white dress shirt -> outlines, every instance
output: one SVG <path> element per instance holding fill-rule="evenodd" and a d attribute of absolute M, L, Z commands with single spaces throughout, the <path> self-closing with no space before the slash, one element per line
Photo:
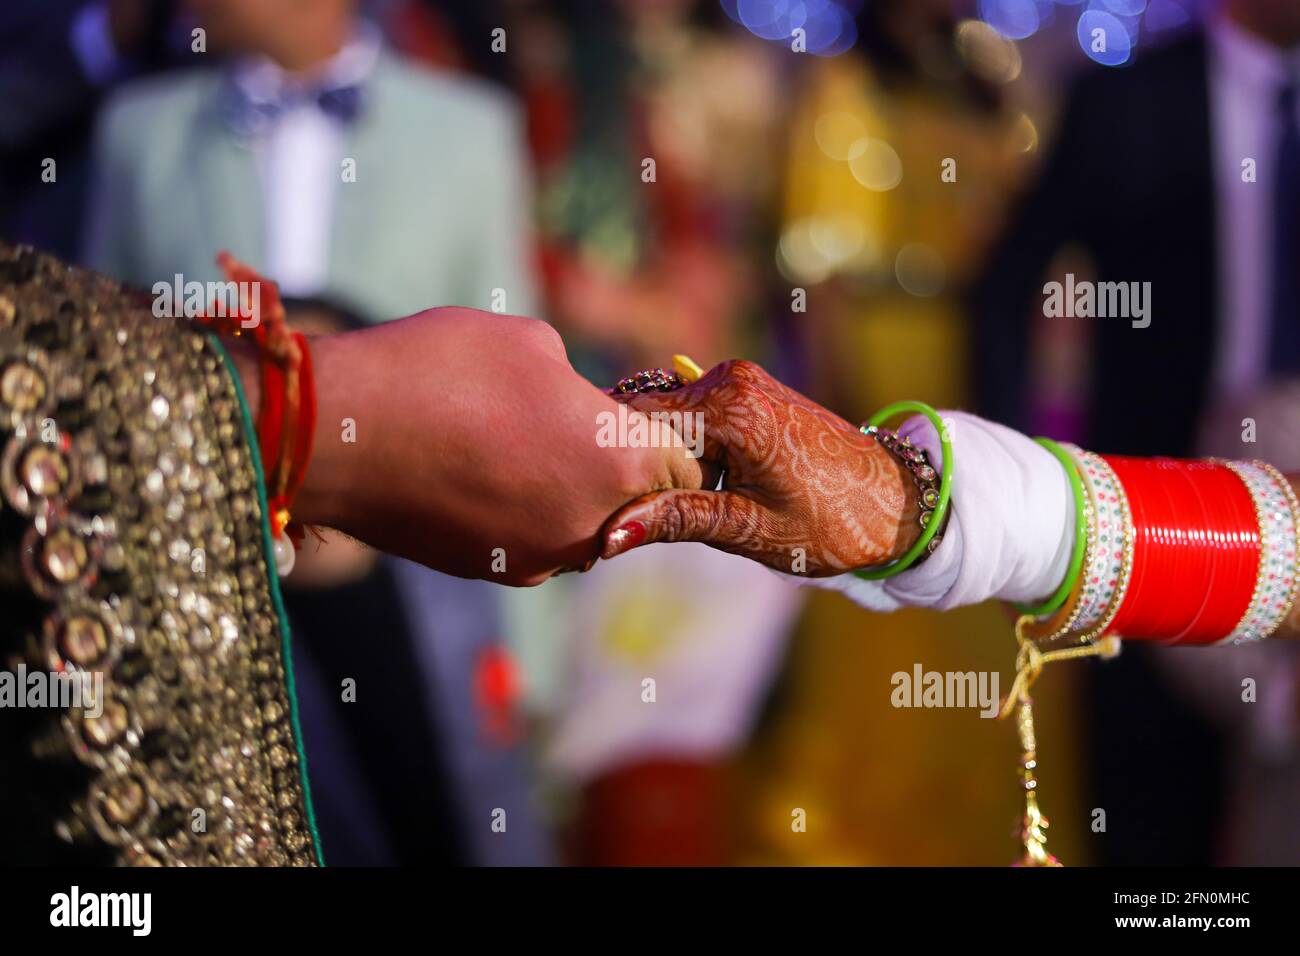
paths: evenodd
<path fill-rule="evenodd" d="M 323 112 L 314 99 L 303 99 L 287 107 L 251 140 L 250 147 L 255 151 L 261 186 L 265 247 L 264 273 L 275 276 L 285 296 L 313 296 L 326 286 L 329 270 L 332 220 L 335 197 L 342 180 L 347 138 L 343 122 Z M 381 41 L 377 29 L 364 23 L 353 40 L 312 76 L 311 86 L 337 87 L 362 84 L 377 63 Z M 253 101 L 274 101 L 302 87 L 302 80 L 289 74 L 267 58 L 255 57 L 235 65 L 234 80 Z"/>
<path fill-rule="evenodd" d="M 1285 52 L 1250 34 L 1223 15 L 1212 20 L 1208 32 L 1210 113 L 1217 223 L 1216 232 L 1219 279 L 1218 313 L 1220 321 L 1214 385 L 1227 396 L 1239 396 L 1255 388 L 1266 370 L 1271 321 L 1274 188 L 1280 171 L 1274 169 L 1282 130 L 1276 114 L 1278 94 L 1288 80 L 1300 80 L 1300 48 Z M 1243 182 L 1243 160 L 1254 159 L 1256 182 Z"/>

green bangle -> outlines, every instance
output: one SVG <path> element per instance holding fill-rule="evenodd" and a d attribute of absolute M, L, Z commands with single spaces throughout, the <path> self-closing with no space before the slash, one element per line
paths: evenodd
<path fill-rule="evenodd" d="M 944 424 L 938 413 L 929 405 L 916 401 L 900 401 L 887 406 L 874 414 L 866 423 L 870 426 L 879 426 L 889 419 L 901 413 L 910 412 L 922 414 L 931 422 L 940 438 L 942 457 L 941 479 L 938 500 L 930 520 L 913 546 L 897 562 L 877 568 L 855 569 L 853 573 L 864 580 L 879 580 L 894 576 L 908 569 L 925 553 L 928 545 L 944 522 L 949 506 L 953 473 L 953 455 L 951 443 Z"/>
<path fill-rule="evenodd" d="M 1075 538 L 1066 575 L 1056 590 L 1042 603 L 1035 606 L 1013 603 L 1018 610 L 1034 617 L 1044 617 L 1053 613 L 1063 604 L 1075 585 L 1081 572 L 1085 556 L 1087 536 L 1087 508 L 1084 488 L 1078 466 L 1071 455 L 1055 441 L 1040 436 L 1036 441 L 1054 455 L 1064 467 L 1070 482 L 1075 504 Z"/>

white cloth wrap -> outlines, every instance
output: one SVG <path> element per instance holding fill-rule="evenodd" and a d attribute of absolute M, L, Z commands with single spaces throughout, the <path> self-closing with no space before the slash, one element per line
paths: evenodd
<path fill-rule="evenodd" d="M 944 609 L 979 603 L 990 598 L 1037 603 L 1052 593 L 1065 576 L 1074 537 L 1074 502 L 1067 474 L 1059 461 L 1045 448 L 1016 431 L 966 413 L 941 411 L 952 444 L 954 463 L 949 522 L 941 544 L 920 566 L 881 581 L 866 581 L 851 573 L 829 578 L 798 578 L 806 584 L 841 591 L 857 603 L 872 610 L 891 611 L 907 605 Z M 942 464 L 940 439 L 932 424 L 922 415 L 908 420 L 899 432 L 927 451 L 936 469 Z"/>

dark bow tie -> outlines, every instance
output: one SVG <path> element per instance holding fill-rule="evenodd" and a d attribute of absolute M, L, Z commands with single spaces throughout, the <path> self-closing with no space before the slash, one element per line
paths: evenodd
<path fill-rule="evenodd" d="M 313 103 L 325 114 L 347 124 L 355 120 L 360 111 L 362 103 L 362 88 L 357 85 L 350 85 L 312 89 L 297 93 L 290 93 L 269 100 L 253 99 L 238 83 L 230 82 L 228 86 L 224 104 L 226 120 L 237 133 L 247 136 L 256 134 L 272 123 L 285 111 L 304 103 Z"/>

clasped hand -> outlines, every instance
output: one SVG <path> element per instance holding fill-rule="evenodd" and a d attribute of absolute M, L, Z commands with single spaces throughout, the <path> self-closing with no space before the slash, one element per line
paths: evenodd
<path fill-rule="evenodd" d="M 906 551 L 919 531 L 914 486 L 900 463 L 856 427 L 782 384 L 749 361 L 728 361 L 673 392 L 620 396 L 633 416 L 648 416 L 632 433 L 650 440 L 611 445 L 597 438 L 616 401 L 573 371 L 557 332 L 541 321 L 458 308 L 438 308 L 362 331 L 314 340 L 319 413 L 316 449 L 297 507 L 298 520 L 334 527 L 380 548 L 452 574 L 526 586 L 651 542 L 697 541 L 777 568 L 820 577 L 893 560 Z M 672 430 L 684 414 L 703 425 L 703 455 Z"/>

